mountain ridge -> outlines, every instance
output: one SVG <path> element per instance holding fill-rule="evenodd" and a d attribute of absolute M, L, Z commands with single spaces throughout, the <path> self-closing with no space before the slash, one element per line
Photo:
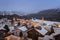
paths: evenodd
<path fill-rule="evenodd" d="M 19 15 L 19 14 L 17 14 L 18 12 L 13 12 L 14 14 L 11 15 L 4 15 L 6 18 L 10 17 L 9 18 L 12 18 L 12 17 L 24 18 L 24 19 L 31 19 L 33 17 L 33 18 L 42 19 L 43 16 L 45 20 L 50 20 L 50 21 L 60 21 L 60 9 L 48 9 L 48 10 L 43 10 L 43 11 L 40 11 L 34 14 L 34 13 L 32 13 L 27 15 L 23 15 L 21 16 L 21 14 Z M 1 19 L 3 17 L 3 15 L 0 16 Z M 1 15 L 1 12 L 0 12 Z M 6 12 L 5 13 L 6 13 Z M 9 12 L 8 12 L 9 13 Z M 19 13 L 20 13 L 20 12 Z"/>
<path fill-rule="evenodd" d="M 33 17 L 34 18 L 41 19 L 43 16 L 45 20 L 56 21 L 60 21 L 60 9 L 47 9 L 49 10 L 44 10 L 37 13 L 24 16 L 26 18 L 32 18 Z"/>

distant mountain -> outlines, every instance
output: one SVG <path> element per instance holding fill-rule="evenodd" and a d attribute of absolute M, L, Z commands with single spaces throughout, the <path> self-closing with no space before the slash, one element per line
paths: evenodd
<path fill-rule="evenodd" d="M 40 19 L 43 17 L 46 19 L 44 20 L 56 21 L 60 21 L 60 9 L 47 9 L 49 10 L 44 10 L 34 14 L 30 14 L 23 17 L 28 18 L 33 18 L 31 17 L 35 18 Z"/>
<path fill-rule="evenodd" d="M 31 19 L 33 17 L 33 18 L 41 19 L 43 16 L 45 20 L 50 20 L 50 21 L 60 21 L 60 9 L 48 9 L 48 10 L 44 10 L 37 13 L 32 13 L 27 15 L 26 14 L 24 14 L 24 12 L 17 12 L 17 11 L 0 11 L 0 18 L 6 17 L 6 18 L 12 19 L 14 17 L 16 18 L 17 17 L 17 18 L 25 18 L 25 19 Z M 3 16 L 3 15 L 5 15 Z M 4 14 L 3 14 L 4 13 Z"/>
<path fill-rule="evenodd" d="M 13 15 L 0 15 L 0 19 L 3 18 L 13 19 L 14 18 L 21 18 L 23 17 L 16 14 L 11 14 Z"/>
<path fill-rule="evenodd" d="M 20 16 L 26 15 L 25 12 L 13 11 L 0 11 L 0 15 L 11 15 L 16 14 Z"/>

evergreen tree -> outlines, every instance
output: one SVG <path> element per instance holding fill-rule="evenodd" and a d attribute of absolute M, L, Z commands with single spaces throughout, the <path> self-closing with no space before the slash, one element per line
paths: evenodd
<path fill-rule="evenodd" d="M 8 25 L 5 25 L 4 27 L 7 31 L 8 33 L 10 31 Z"/>

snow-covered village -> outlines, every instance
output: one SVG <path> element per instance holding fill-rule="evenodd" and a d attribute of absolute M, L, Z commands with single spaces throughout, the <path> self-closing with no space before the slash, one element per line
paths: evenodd
<path fill-rule="evenodd" d="M 60 40 L 60 0 L 0 0 L 0 40 Z"/>
<path fill-rule="evenodd" d="M 8 20 L 10 19 L 4 18 L 0 19 L 0 40 L 5 40 L 3 39 L 8 40 L 60 40 L 59 37 L 60 39 L 60 22 L 50 21 L 45 21 L 43 17 L 41 18 L 43 19 L 33 19 L 35 18 L 29 19 L 23 19 L 17 18 L 13 18 L 13 20 Z"/>

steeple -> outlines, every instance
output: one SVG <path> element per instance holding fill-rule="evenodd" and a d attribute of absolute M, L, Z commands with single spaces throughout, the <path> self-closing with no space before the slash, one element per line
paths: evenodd
<path fill-rule="evenodd" d="M 44 24 L 44 17 L 42 17 L 42 24 Z"/>

